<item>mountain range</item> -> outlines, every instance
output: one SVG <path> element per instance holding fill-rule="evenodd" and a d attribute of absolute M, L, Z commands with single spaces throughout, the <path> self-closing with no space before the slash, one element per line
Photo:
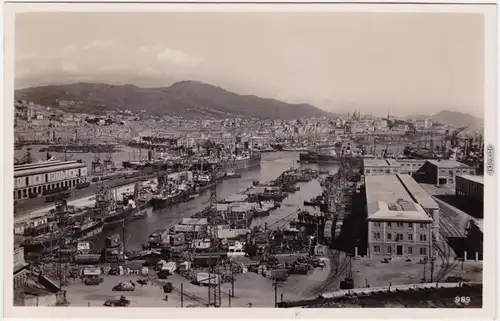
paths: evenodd
<path fill-rule="evenodd" d="M 132 85 L 113 85 L 90 83 L 78 83 L 66 85 L 52 85 L 35 87 L 17 90 L 15 94 L 15 100 L 27 100 L 47 106 L 58 106 L 58 101 L 72 101 L 76 103 L 73 107 L 65 108 L 69 112 L 76 112 L 94 114 L 101 114 L 106 111 L 113 110 L 128 110 L 136 112 L 145 111 L 149 114 L 157 116 L 208 117 L 222 118 L 238 116 L 251 117 L 262 119 L 293 119 L 303 117 L 335 116 L 330 113 L 308 104 L 291 104 L 276 100 L 263 98 L 252 95 L 240 95 L 212 85 L 195 81 L 180 81 L 169 87 L 159 88 L 143 88 Z"/>
<path fill-rule="evenodd" d="M 74 101 L 74 104 L 64 108 L 69 112 L 78 112 L 98 115 L 111 110 L 129 110 L 135 112 L 144 111 L 149 114 L 157 116 L 179 116 L 191 118 L 201 118 L 205 117 L 226 118 L 238 116 L 262 119 L 291 119 L 313 117 L 336 117 L 344 113 L 331 113 L 309 104 L 292 104 L 273 99 L 262 98 L 252 95 L 240 95 L 216 86 L 196 81 L 180 81 L 168 87 L 154 88 L 145 88 L 132 85 L 112 85 L 97 83 L 77 83 L 65 85 L 54 85 L 34 87 L 16 90 L 15 99 L 32 101 L 38 104 L 49 106 L 58 106 L 60 101 Z M 468 131 L 483 128 L 483 119 L 462 113 L 444 110 L 432 115 L 415 115 L 404 118 L 413 120 L 429 118 L 440 122 L 458 127 L 463 126 L 468 126 Z"/>
<path fill-rule="evenodd" d="M 424 119 L 428 118 L 442 123 L 451 125 L 457 127 L 467 126 L 466 132 L 470 132 L 482 129 L 484 128 L 484 120 L 481 118 L 473 116 L 469 114 L 451 111 L 445 110 L 437 113 L 433 115 L 419 115 L 407 116 L 406 119 L 410 119 L 415 120 Z"/>

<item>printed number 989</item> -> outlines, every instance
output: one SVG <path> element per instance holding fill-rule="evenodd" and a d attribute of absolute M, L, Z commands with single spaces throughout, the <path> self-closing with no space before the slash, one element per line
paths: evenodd
<path fill-rule="evenodd" d="M 471 300 L 470 297 L 462 297 L 458 296 L 456 297 L 455 298 L 455 303 L 469 304 Z"/>

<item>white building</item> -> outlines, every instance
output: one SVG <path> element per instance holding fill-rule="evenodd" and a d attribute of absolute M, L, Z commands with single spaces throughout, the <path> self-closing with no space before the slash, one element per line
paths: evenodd
<path fill-rule="evenodd" d="M 30 194 L 40 194 L 44 191 L 63 187 L 74 188 L 79 183 L 86 180 L 87 174 L 87 166 L 77 161 L 47 161 L 41 162 L 14 166 L 14 199 L 23 199 L 29 197 Z"/>

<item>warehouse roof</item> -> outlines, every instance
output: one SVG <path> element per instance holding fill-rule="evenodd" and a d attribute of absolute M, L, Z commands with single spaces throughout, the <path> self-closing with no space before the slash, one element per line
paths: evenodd
<path fill-rule="evenodd" d="M 397 175 L 381 175 L 377 176 L 366 176 L 365 178 L 368 215 L 368 220 L 376 220 L 413 221 L 428 222 L 432 221 L 421 206 L 414 202 L 404 185 L 400 180 Z"/>
<path fill-rule="evenodd" d="M 368 221 L 400 221 L 423 222 L 432 222 L 432 220 L 423 209 L 421 206 L 415 203 L 411 202 L 404 201 L 399 204 L 395 203 L 391 204 L 381 201 L 377 201 L 379 202 L 375 202 L 369 206 L 373 211 L 372 213 L 368 213 Z"/>
<path fill-rule="evenodd" d="M 460 177 L 467 180 L 478 183 L 484 185 L 484 176 L 476 175 L 457 175 L 457 177 Z"/>
<path fill-rule="evenodd" d="M 366 168 L 367 166 L 374 167 L 374 166 L 381 167 L 385 167 L 392 166 L 384 159 L 372 159 L 366 158 L 363 160 L 363 164 Z M 399 166 L 398 164 L 397 166 Z"/>
<path fill-rule="evenodd" d="M 404 174 L 399 174 L 398 177 L 404 185 L 409 192 L 413 199 L 425 209 L 439 209 L 438 205 L 432 198 L 410 175 Z"/>
<path fill-rule="evenodd" d="M 455 160 L 436 160 L 432 159 L 434 160 L 430 160 L 426 161 L 437 167 L 444 168 L 454 168 L 458 167 L 465 168 L 469 168 L 469 166 L 465 164 L 459 162 Z"/>
<path fill-rule="evenodd" d="M 59 163 L 47 164 L 44 166 L 39 167 L 31 168 L 14 169 L 14 177 L 23 177 L 33 175 L 49 173 L 57 171 L 75 169 L 82 168 L 86 168 L 85 164 L 77 162 L 57 162 Z"/>
<path fill-rule="evenodd" d="M 396 175 L 376 175 L 372 176 L 366 176 L 365 179 L 367 204 L 372 203 L 378 201 L 383 201 L 388 203 L 392 203 L 397 201 L 400 199 L 411 201 L 412 199 Z"/>

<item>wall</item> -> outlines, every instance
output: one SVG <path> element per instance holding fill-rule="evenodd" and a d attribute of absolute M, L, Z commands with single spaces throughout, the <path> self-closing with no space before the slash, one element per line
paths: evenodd
<path fill-rule="evenodd" d="M 368 252 L 370 256 L 381 256 L 385 257 L 392 256 L 399 256 L 421 258 L 427 257 L 430 253 L 431 235 L 431 224 L 429 223 L 401 222 L 369 222 L 369 233 L 368 238 L 369 250 Z M 403 246 L 403 254 L 397 255 L 397 245 Z M 420 254 L 420 248 L 425 248 L 425 254 Z M 402 234 L 402 239 L 396 240 L 398 234 Z M 378 246 L 380 251 L 377 254 L 374 246 Z M 412 252 L 410 255 L 409 250 L 410 246 Z M 390 246 L 390 254 L 388 251 L 388 246 Z M 426 238 L 421 240 L 421 235 Z M 389 233 L 391 237 L 389 240 Z"/>
<path fill-rule="evenodd" d="M 482 202 L 484 201 L 484 185 L 476 182 L 465 179 L 462 177 L 456 177 L 456 196 L 464 196 L 469 197 Z"/>

